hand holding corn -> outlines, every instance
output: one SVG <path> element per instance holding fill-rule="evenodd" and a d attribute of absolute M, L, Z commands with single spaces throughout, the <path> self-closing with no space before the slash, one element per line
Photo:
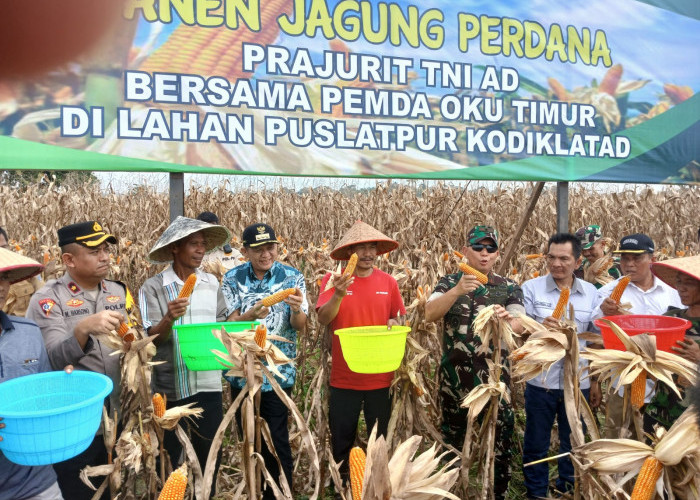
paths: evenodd
<path fill-rule="evenodd" d="M 171 322 L 174 322 L 178 318 L 184 315 L 186 311 L 189 304 L 189 298 L 177 298 L 167 304 L 168 310 L 166 315 Z"/>

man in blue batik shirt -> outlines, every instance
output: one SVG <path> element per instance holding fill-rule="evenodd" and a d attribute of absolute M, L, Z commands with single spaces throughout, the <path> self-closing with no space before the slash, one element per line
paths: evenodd
<path fill-rule="evenodd" d="M 249 261 L 228 271 L 223 280 L 222 289 L 229 308 L 233 312 L 229 319 L 233 321 L 259 321 L 266 326 L 269 334 L 283 337 L 292 342 L 273 341 L 290 360 L 296 357 L 297 332 L 305 327 L 308 310 L 304 277 L 298 270 L 277 261 L 278 242 L 273 228 L 266 224 L 258 223 L 246 227 L 242 236 L 242 254 Z M 262 388 L 260 413 L 269 426 L 276 452 L 291 490 L 293 462 L 287 425 L 288 410 L 265 378 Z M 296 368 L 292 363 L 277 367 L 285 378 L 277 381 L 290 396 L 296 375 Z M 283 301 L 270 307 L 263 306 L 261 299 L 278 291 L 294 287 L 297 291 Z M 279 468 L 275 459 L 263 442 L 262 453 L 266 467 L 274 479 L 280 476 Z M 247 381 L 243 378 L 227 377 L 231 385 L 232 399 L 236 398 Z M 263 499 L 274 498 L 272 490 L 268 487 L 263 494 Z"/>

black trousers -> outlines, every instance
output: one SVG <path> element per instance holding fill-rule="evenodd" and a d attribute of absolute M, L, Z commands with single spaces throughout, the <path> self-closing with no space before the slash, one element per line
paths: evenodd
<path fill-rule="evenodd" d="M 77 500 L 90 500 L 93 496 L 95 492 L 82 482 L 79 476 L 81 469 L 87 466 L 93 466 L 107 464 L 108 459 L 107 452 L 102 434 L 96 436 L 88 448 L 80 454 L 68 460 L 54 464 L 53 467 L 56 473 L 58 484 L 64 499 Z M 100 499 L 105 500 L 109 500 L 110 494 L 108 487 Z M 104 478 L 102 477 L 93 478 L 93 482 L 98 486 Z"/>
<path fill-rule="evenodd" d="M 203 408 L 202 418 L 188 419 L 181 419 L 180 424 L 189 436 L 203 472 L 206 466 L 206 462 L 213 438 L 223 419 L 223 405 L 221 392 L 200 392 L 192 396 L 175 401 L 167 400 L 167 408 L 184 405 L 190 403 L 195 403 L 195 407 Z M 164 447 L 170 458 L 173 468 L 179 467 L 182 447 L 174 431 L 164 431 Z M 221 450 L 219 450 L 216 463 L 211 492 L 215 493 L 216 480 L 221 459 Z"/>
<path fill-rule="evenodd" d="M 363 391 L 330 387 L 329 416 L 329 424 L 331 435 L 331 444 L 333 457 L 336 462 L 343 462 L 339 468 L 345 480 L 349 473 L 348 460 L 350 451 L 355 442 L 360 413 L 363 409 L 368 432 L 369 434 L 376 423 L 377 427 L 377 436 L 382 435 L 386 436 L 391 412 L 391 402 L 390 391 L 389 387 L 373 390 Z"/>
<path fill-rule="evenodd" d="M 269 428 L 275 450 L 278 456 L 291 491 L 293 491 L 292 485 L 293 460 L 289 438 L 288 424 L 289 412 L 287 407 L 274 391 L 261 391 L 260 412 L 261 416 L 266 422 Z M 261 452 L 266 468 L 273 478 L 277 479 L 280 475 L 279 467 L 274 456 L 268 448 L 264 440 L 262 440 Z M 274 500 L 275 496 L 271 488 L 266 488 L 263 492 L 263 500 Z M 236 420 L 240 433 L 242 431 L 240 406 L 236 414 Z M 231 386 L 232 401 L 236 399 L 242 390 Z M 290 387 L 283 390 L 291 397 L 292 390 Z"/>

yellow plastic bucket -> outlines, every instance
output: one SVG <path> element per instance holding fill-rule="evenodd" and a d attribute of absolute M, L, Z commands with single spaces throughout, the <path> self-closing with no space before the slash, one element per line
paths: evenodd
<path fill-rule="evenodd" d="M 390 330 L 384 325 L 339 329 L 334 332 L 339 338 L 344 357 L 350 369 L 357 373 L 373 374 L 390 372 L 396 370 L 400 365 L 404 355 L 407 335 L 411 330 L 408 326 L 393 326 Z"/>

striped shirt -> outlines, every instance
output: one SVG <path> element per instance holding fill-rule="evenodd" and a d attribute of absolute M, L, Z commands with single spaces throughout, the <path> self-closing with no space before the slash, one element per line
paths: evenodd
<path fill-rule="evenodd" d="M 182 358 L 176 331 L 172 331 L 167 340 L 158 345 L 154 361 L 164 361 L 166 363 L 154 366 L 154 374 L 152 382 L 154 391 L 166 394 L 169 399 L 175 401 L 188 397 L 200 392 L 222 392 L 221 370 L 203 371 L 191 371 L 187 369 Z M 225 320 L 230 315 L 216 277 L 197 268 L 197 280 L 186 313 L 175 321 L 174 325 L 212 322 Z M 176 299 L 184 284 L 170 265 L 166 270 L 148 279 L 139 291 L 139 302 L 145 330 L 160 322 L 167 312 L 167 303 Z"/>

